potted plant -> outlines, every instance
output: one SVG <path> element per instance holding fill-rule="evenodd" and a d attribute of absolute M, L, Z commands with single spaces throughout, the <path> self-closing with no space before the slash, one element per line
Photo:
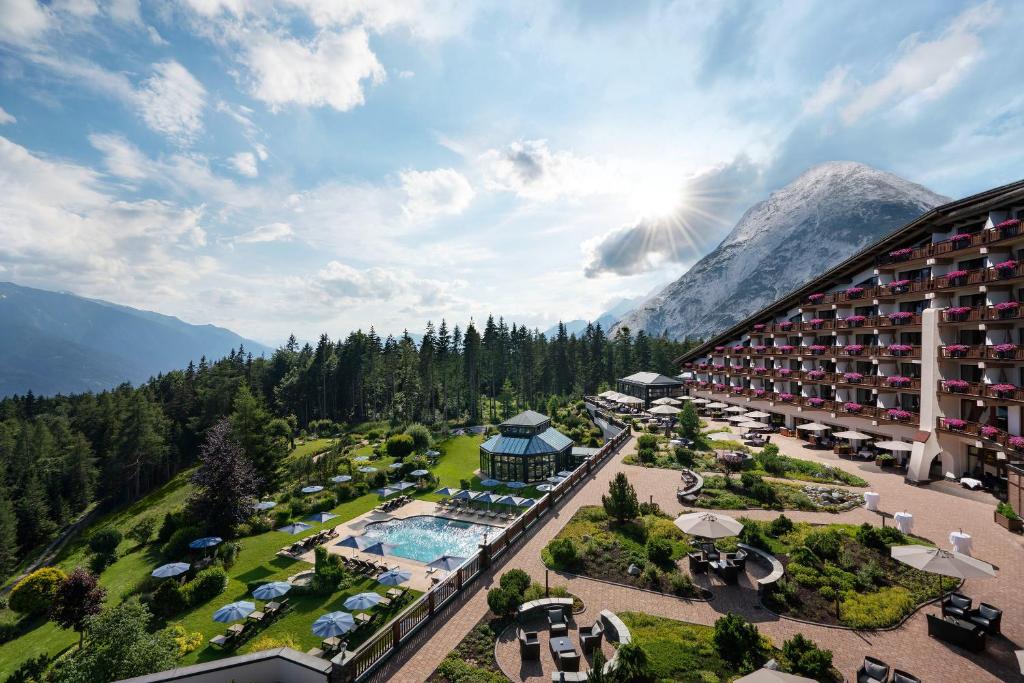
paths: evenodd
<path fill-rule="evenodd" d="M 945 390 L 952 393 L 965 393 L 969 388 L 969 384 L 966 380 L 956 379 L 946 380 L 943 383 Z"/>
<path fill-rule="evenodd" d="M 1016 260 L 1010 259 L 1003 262 L 997 263 L 994 267 L 999 277 L 1004 278 L 1012 277 L 1015 273 L 1018 264 Z"/>
<path fill-rule="evenodd" d="M 959 286 L 964 285 L 969 274 L 969 271 L 961 269 L 957 269 L 946 274 L 946 278 L 949 285 L 954 286 Z"/>
<path fill-rule="evenodd" d="M 888 348 L 889 352 L 894 356 L 904 356 L 912 352 L 914 348 L 910 345 L 902 344 L 890 344 Z"/>
<path fill-rule="evenodd" d="M 853 356 L 860 356 L 864 349 L 864 346 L 860 344 L 849 344 L 844 348 L 845 354 Z"/>
<path fill-rule="evenodd" d="M 1013 509 L 1007 502 L 999 502 L 994 511 L 994 521 L 1001 526 L 1012 532 L 1017 533 L 1024 531 L 1024 521 Z"/>
<path fill-rule="evenodd" d="M 996 357 L 1000 359 L 1010 359 L 1014 356 L 1016 349 L 1016 345 L 1011 343 L 1003 343 L 992 346 L 992 350 Z"/>
<path fill-rule="evenodd" d="M 1020 304 L 1016 301 L 1007 301 L 998 303 L 993 306 L 998 318 L 1003 319 L 1008 319 L 1016 316 Z"/>
<path fill-rule="evenodd" d="M 943 418 L 942 422 L 945 428 L 954 431 L 962 431 L 966 426 L 966 421 L 958 418 Z"/>
<path fill-rule="evenodd" d="M 957 322 L 965 320 L 971 312 L 972 308 L 968 306 L 954 306 L 952 307 L 948 307 L 944 312 L 944 317 L 946 321 L 953 322 Z"/>
<path fill-rule="evenodd" d="M 914 252 L 913 248 L 906 247 L 908 248 L 902 248 L 890 251 L 888 256 L 897 261 L 904 261 L 908 260 L 912 257 Z"/>
<path fill-rule="evenodd" d="M 946 355 L 951 358 L 961 358 L 965 357 L 970 348 L 968 345 L 960 344 L 952 344 L 945 347 Z"/>
<path fill-rule="evenodd" d="M 878 466 L 884 468 L 891 467 L 895 465 L 896 460 L 894 456 L 888 453 L 882 453 L 877 456 L 875 461 Z"/>
<path fill-rule="evenodd" d="M 901 294 L 906 293 L 909 289 L 911 281 L 907 279 L 901 279 L 888 283 L 887 287 L 890 292 L 894 294 Z"/>
<path fill-rule="evenodd" d="M 888 319 L 894 324 L 899 325 L 908 323 L 913 319 L 914 315 L 912 312 L 904 311 L 898 311 L 887 314 Z"/>

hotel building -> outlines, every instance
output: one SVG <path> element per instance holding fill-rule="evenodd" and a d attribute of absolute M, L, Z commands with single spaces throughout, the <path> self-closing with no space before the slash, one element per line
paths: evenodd
<path fill-rule="evenodd" d="M 1024 180 L 935 208 L 677 360 L 684 372 L 692 372 L 689 394 L 771 413 L 775 422 L 794 430 L 800 423 L 818 422 L 840 430 L 855 430 L 880 439 L 910 443 L 906 477 L 912 483 L 943 477 L 988 474 L 1005 483 L 1008 463 L 1024 459 L 1024 229 Z"/>

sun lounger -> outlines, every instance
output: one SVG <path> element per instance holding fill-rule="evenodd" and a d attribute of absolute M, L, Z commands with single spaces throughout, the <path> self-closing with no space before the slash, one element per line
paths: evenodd
<path fill-rule="evenodd" d="M 233 639 L 231 637 L 224 635 L 216 635 L 209 640 L 209 644 L 218 647 L 222 648 L 226 648 L 230 643 Z"/>

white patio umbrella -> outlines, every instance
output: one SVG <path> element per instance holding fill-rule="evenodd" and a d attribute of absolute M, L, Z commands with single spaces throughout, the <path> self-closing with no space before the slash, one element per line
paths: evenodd
<path fill-rule="evenodd" d="M 697 400 L 693 397 L 689 396 L 682 396 L 677 399 L 677 400 L 681 402 L 692 401 Z"/>
<path fill-rule="evenodd" d="M 873 438 L 872 436 L 852 430 L 849 430 L 836 433 L 833 436 L 840 438 L 852 440 L 869 440 Z"/>
<path fill-rule="evenodd" d="M 652 404 L 659 405 L 677 406 L 681 404 L 680 400 L 670 397 L 666 396 L 652 401 Z"/>
<path fill-rule="evenodd" d="M 896 452 L 911 452 L 913 448 L 912 444 L 900 441 L 881 441 L 874 444 L 876 447 Z"/>
<path fill-rule="evenodd" d="M 681 530 L 688 535 L 714 539 L 735 536 L 743 530 L 743 524 L 730 516 L 707 512 L 696 512 L 682 515 L 675 520 L 675 525 Z"/>
<path fill-rule="evenodd" d="M 769 426 L 761 422 L 753 421 L 749 421 L 747 422 L 743 422 L 737 425 L 737 427 L 742 429 L 753 430 L 764 429 Z"/>
<path fill-rule="evenodd" d="M 730 406 L 722 412 L 737 413 L 745 413 L 748 411 L 744 408 L 739 406 Z"/>
<path fill-rule="evenodd" d="M 705 405 L 711 402 L 707 399 L 701 398 L 693 398 L 692 401 L 694 404 L 701 405 Z"/>
<path fill-rule="evenodd" d="M 893 546 L 890 550 L 891 556 L 898 561 L 920 570 L 940 576 L 945 576 L 962 579 L 975 578 L 993 578 L 997 575 L 995 568 L 990 564 L 967 555 L 934 547 L 929 547 L 918 545 Z M 939 580 L 941 588 L 941 577 Z"/>
<path fill-rule="evenodd" d="M 748 675 L 736 680 L 735 683 L 815 683 L 814 679 L 770 669 L 762 668 Z"/>
<path fill-rule="evenodd" d="M 711 440 L 716 441 L 734 441 L 738 440 L 738 435 L 734 434 L 730 432 L 716 432 L 709 435 L 708 436 Z"/>
<path fill-rule="evenodd" d="M 798 430 L 811 431 L 825 431 L 831 429 L 829 426 L 814 422 L 812 422 L 796 426 Z"/>
<path fill-rule="evenodd" d="M 618 395 L 618 392 L 611 390 L 606 391 L 601 393 L 597 396 L 607 399 Z"/>
<path fill-rule="evenodd" d="M 670 405 L 659 405 L 646 411 L 653 415 L 675 415 L 681 412 L 680 409 Z"/>
<path fill-rule="evenodd" d="M 771 417 L 771 415 L 765 412 L 761 411 L 753 411 L 746 414 L 746 417 L 753 419 L 763 419 Z"/>
<path fill-rule="evenodd" d="M 720 402 L 707 403 L 706 408 L 711 409 L 723 409 L 728 407 L 728 405 L 724 403 Z"/>
<path fill-rule="evenodd" d="M 743 414 L 739 415 L 734 415 L 727 418 L 728 421 L 736 423 L 747 422 L 749 418 Z"/>
<path fill-rule="evenodd" d="M 618 402 L 623 404 L 636 405 L 643 404 L 644 400 L 640 398 L 631 396 L 624 395 L 614 399 Z"/>

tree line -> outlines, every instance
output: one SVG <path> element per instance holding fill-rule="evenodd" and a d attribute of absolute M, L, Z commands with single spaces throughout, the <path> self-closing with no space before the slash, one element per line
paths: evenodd
<path fill-rule="evenodd" d="M 563 324 L 552 337 L 490 316 L 481 329 L 471 320 L 465 327 L 428 323 L 418 344 L 409 333 L 382 338 L 371 328 L 334 341 L 323 334 L 315 344 L 300 345 L 293 336 L 269 357 L 254 357 L 242 347 L 213 362 L 204 358 L 186 368 L 160 374 L 139 387 L 126 384 L 108 391 L 42 398 L 29 393 L 0 400 L 0 575 L 10 574 L 24 555 L 38 548 L 93 503 L 112 506 L 135 501 L 195 462 L 201 444 L 211 427 L 228 417 L 240 447 L 259 472 L 264 490 L 273 490 L 275 466 L 296 434 L 329 423 L 357 424 L 362 422 L 475 424 L 499 419 L 499 406 L 543 409 L 550 396 L 576 396 L 598 392 L 620 376 L 645 369 L 674 375 L 673 360 L 693 345 L 620 329 L 611 339 L 599 325 L 589 325 L 580 335 L 568 334 Z"/>

